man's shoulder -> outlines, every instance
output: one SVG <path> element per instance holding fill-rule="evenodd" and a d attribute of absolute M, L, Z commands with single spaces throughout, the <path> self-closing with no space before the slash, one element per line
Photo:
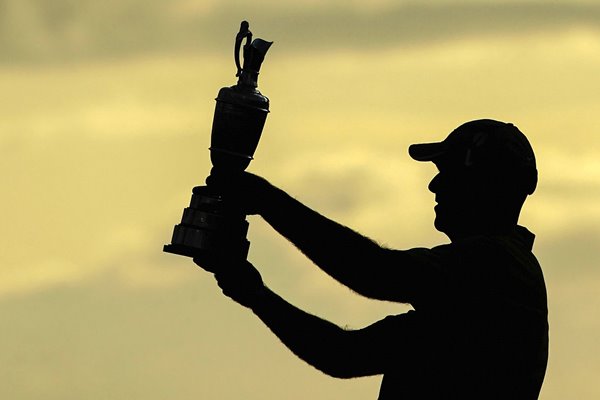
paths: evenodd
<path fill-rule="evenodd" d="M 440 257 L 449 257 L 454 258 L 458 257 L 464 260 L 469 258 L 469 256 L 489 258 L 496 254 L 514 254 L 518 253 L 525 254 L 532 254 L 531 252 L 535 236 L 525 228 L 518 226 L 512 231 L 504 234 L 478 234 L 469 236 L 449 243 L 436 246 L 430 249 L 431 254 Z"/>
<path fill-rule="evenodd" d="M 414 259 L 418 259 L 423 266 L 428 266 L 422 270 L 431 279 L 430 283 L 438 282 L 437 289 L 460 286 L 463 290 L 474 287 L 487 288 L 503 284 L 508 285 L 513 285 L 519 282 L 535 286 L 543 285 L 543 279 L 538 261 L 531 251 L 531 247 L 533 243 L 532 234 L 515 233 L 505 235 L 474 235 L 429 249 L 417 248 L 409 250 Z"/>

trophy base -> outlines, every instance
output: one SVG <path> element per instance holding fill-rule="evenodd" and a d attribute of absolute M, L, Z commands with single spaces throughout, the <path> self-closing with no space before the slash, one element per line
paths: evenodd
<path fill-rule="evenodd" d="M 173 244 L 163 245 L 163 252 L 171 253 L 172 254 L 184 256 L 192 258 L 201 257 L 206 256 L 207 250 L 199 249 L 194 247 L 183 245 Z"/>
<path fill-rule="evenodd" d="M 169 244 L 163 246 L 163 252 L 184 256 L 192 258 L 197 258 L 201 260 L 217 261 L 220 259 L 232 259 L 230 258 L 246 259 L 248 254 L 250 242 L 246 240 L 240 247 L 237 255 L 233 252 L 217 252 L 211 249 L 204 249 L 181 244 Z"/>
<path fill-rule="evenodd" d="M 248 254 L 250 242 L 246 239 L 248 224 L 244 215 L 236 212 L 228 206 L 220 194 L 215 193 L 205 185 L 194 188 L 190 206 L 185 209 L 180 223 L 174 227 L 171 243 L 164 246 L 162 251 L 170 253 L 199 259 L 202 263 L 210 264 L 222 262 L 229 262 L 235 260 L 245 260 Z"/>

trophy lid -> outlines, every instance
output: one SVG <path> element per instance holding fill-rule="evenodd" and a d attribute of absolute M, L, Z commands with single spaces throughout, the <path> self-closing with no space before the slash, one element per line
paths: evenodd
<path fill-rule="evenodd" d="M 273 43 L 259 38 L 252 40 L 252 34 L 249 28 L 249 23 L 246 21 L 242 21 L 239 32 L 236 36 L 234 55 L 237 70 L 236 77 L 239 77 L 238 85 L 253 88 L 257 87 L 258 74 L 265 56 L 268 50 Z M 246 42 L 243 47 L 243 63 L 241 66 L 239 54 L 242 42 L 246 38 Z"/>

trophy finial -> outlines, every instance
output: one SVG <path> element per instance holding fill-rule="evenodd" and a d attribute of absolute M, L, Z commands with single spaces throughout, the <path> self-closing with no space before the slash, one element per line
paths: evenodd
<path fill-rule="evenodd" d="M 236 76 L 238 78 L 238 84 L 251 89 L 257 87 L 258 76 L 261 65 L 268 50 L 272 43 L 258 38 L 252 41 L 253 36 L 249 28 L 249 23 L 246 21 L 241 21 L 240 29 L 236 36 L 234 50 L 234 57 L 237 69 Z M 242 50 L 243 62 L 240 62 L 240 50 Z M 246 38 L 246 42 L 242 49 L 242 41 Z"/>
<path fill-rule="evenodd" d="M 245 20 L 241 22 L 240 29 L 236 36 L 234 51 L 234 57 L 237 69 L 236 77 L 241 76 L 242 68 L 239 55 L 241 44 L 244 38 L 246 38 L 246 42 L 244 46 L 244 55 L 248 46 L 252 39 L 252 34 L 249 28 L 249 23 Z"/>

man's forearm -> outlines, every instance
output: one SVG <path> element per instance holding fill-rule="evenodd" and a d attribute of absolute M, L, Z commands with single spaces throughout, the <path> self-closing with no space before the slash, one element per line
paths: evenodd
<path fill-rule="evenodd" d="M 265 287 L 251 306 L 252 310 L 291 351 L 299 357 L 316 368 L 329 375 L 340 378 L 347 378 L 370 375 L 381 373 L 378 369 L 379 366 L 372 362 L 374 357 L 366 347 L 370 343 L 361 343 L 351 331 L 346 331 L 334 324 L 298 309 Z"/>
<path fill-rule="evenodd" d="M 272 188 L 265 210 L 260 214 L 272 227 L 289 240 L 318 266 L 335 279 L 359 293 L 369 297 L 380 298 L 375 288 L 378 287 L 377 274 L 373 272 L 378 268 L 385 268 L 384 264 L 388 250 L 384 249 L 375 242 L 349 228 L 327 218 L 306 206 L 279 189 Z"/>

